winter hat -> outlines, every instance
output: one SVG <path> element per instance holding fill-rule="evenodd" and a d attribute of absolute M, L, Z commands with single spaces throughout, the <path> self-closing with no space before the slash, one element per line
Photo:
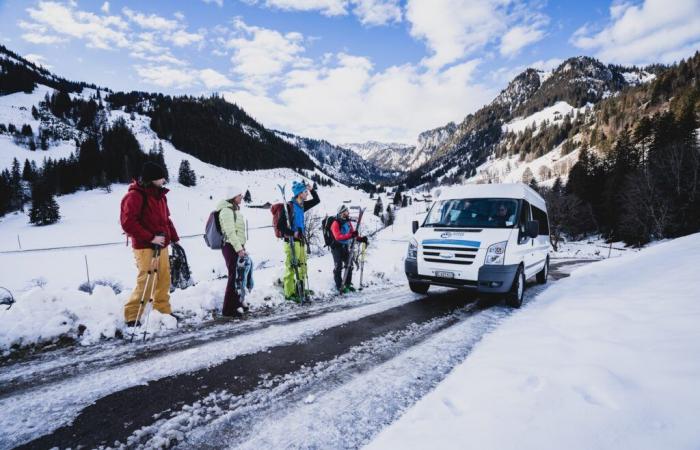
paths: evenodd
<path fill-rule="evenodd" d="M 239 195 L 243 195 L 244 192 L 243 189 L 238 186 L 234 185 L 228 187 L 227 191 L 227 195 L 226 199 L 232 199 Z"/>
<path fill-rule="evenodd" d="M 339 216 L 343 213 L 347 211 L 349 211 L 348 210 L 347 206 L 343 204 L 339 207 L 337 212 L 337 216 Z"/>
<path fill-rule="evenodd" d="M 147 161 L 143 166 L 142 171 L 141 178 L 143 182 L 149 182 L 160 179 L 165 178 L 167 175 L 165 169 L 157 163 L 151 161 Z"/>
<path fill-rule="evenodd" d="M 306 185 L 302 182 L 298 181 L 294 181 L 292 184 L 292 188 L 293 196 L 296 197 L 300 194 L 307 190 L 307 189 Z"/>

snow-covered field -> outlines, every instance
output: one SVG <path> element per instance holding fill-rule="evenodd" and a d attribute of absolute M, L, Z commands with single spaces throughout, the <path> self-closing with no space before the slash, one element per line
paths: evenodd
<path fill-rule="evenodd" d="M 640 252 L 594 264 L 573 272 L 571 276 L 547 290 L 521 312 L 513 315 L 476 347 L 475 351 L 434 390 L 376 438 L 369 448 L 446 448 L 531 449 L 554 448 L 579 449 L 696 449 L 700 447 L 700 429 L 697 425 L 697 413 L 700 409 L 700 310 L 697 264 L 700 259 L 700 233 L 650 247 Z"/>
<path fill-rule="evenodd" d="M 85 345 L 105 337 L 113 337 L 123 325 L 122 308 L 135 282 L 133 255 L 119 224 L 120 201 L 127 189 L 127 185 L 113 185 L 111 192 L 95 190 L 58 197 L 62 221 L 46 228 L 29 225 L 27 213 L 16 213 L 0 218 L 0 264 L 4 269 L 0 274 L 0 285 L 13 291 L 17 302 L 10 310 L 0 310 L 0 352 L 15 344 L 24 345 L 49 341 L 65 334 L 75 336 L 79 327 L 86 327 L 80 339 Z M 176 290 L 171 297 L 173 308 L 186 316 L 191 323 L 211 318 L 212 311 L 221 309 L 226 280 L 221 278 L 227 273 L 221 252 L 209 249 L 201 238 L 208 215 L 218 201 L 224 198 L 227 186 L 235 184 L 251 191 L 252 205 L 282 201 L 277 184 L 286 184 L 289 192 L 291 181 L 302 177 L 290 169 L 237 172 L 210 165 L 175 149 L 168 141 L 159 141 L 148 125 L 148 118 L 139 115 L 133 120 L 120 111 L 113 111 L 109 120 L 125 117 L 145 152 L 158 142 L 163 144 L 165 160 L 171 175 L 168 198 L 172 217 L 186 251 L 196 285 L 184 290 Z M 250 238 L 247 247 L 255 264 L 255 288 L 247 298 L 254 309 L 276 305 L 284 301 L 280 287 L 276 283 L 283 273 L 283 244 L 273 236 L 270 210 L 244 207 L 243 212 L 248 222 Z M 320 216 L 334 213 L 342 202 L 369 208 L 362 225 L 367 232 L 378 230 L 381 222 L 371 212 L 375 202 L 365 192 L 337 184 L 332 187 L 319 187 L 320 205 L 308 212 Z M 402 259 L 403 245 L 393 244 L 398 254 L 388 253 L 387 259 L 377 260 L 374 245 L 370 247 L 365 279 L 369 283 L 382 283 L 403 272 Z M 331 255 L 327 254 L 310 259 L 310 286 L 320 296 L 328 295 L 333 291 Z M 188 160 L 197 177 L 197 187 L 188 188 L 177 183 L 177 170 L 183 158 Z M 116 294 L 111 288 L 97 286 L 92 295 L 79 291 L 78 287 L 87 280 L 88 269 L 91 282 L 102 279 L 121 286 L 122 292 Z M 175 327 L 172 318 L 155 313 L 151 316 L 153 331 Z M 399 215 L 396 227 L 402 226 L 408 233 L 412 212 Z M 37 251 L 25 250 L 97 244 L 108 245 Z M 27 151 L 7 142 L 17 151 Z M 56 147 L 45 153 L 55 154 Z"/>

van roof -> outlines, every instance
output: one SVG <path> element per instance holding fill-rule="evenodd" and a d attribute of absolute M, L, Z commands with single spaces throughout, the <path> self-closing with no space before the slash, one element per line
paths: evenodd
<path fill-rule="evenodd" d="M 440 190 L 439 200 L 469 198 L 502 198 L 525 199 L 531 204 L 545 211 L 546 211 L 546 205 L 544 199 L 534 190 L 524 183 L 495 183 L 493 184 L 469 184 L 439 188 Z"/>

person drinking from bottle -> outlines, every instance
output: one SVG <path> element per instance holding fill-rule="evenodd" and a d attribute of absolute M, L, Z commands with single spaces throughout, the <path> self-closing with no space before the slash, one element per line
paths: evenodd
<path fill-rule="evenodd" d="M 179 237 L 170 216 L 166 195 L 170 191 L 164 187 L 167 174 L 164 168 L 153 162 L 145 162 L 140 178 L 133 181 L 121 203 L 120 221 L 123 230 L 131 239 L 135 261 L 138 272 L 135 287 L 124 308 L 124 316 L 127 326 L 140 326 L 139 319 L 145 309 L 144 298 L 147 303 L 153 291 L 153 308 L 162 313 L 178 318 L 172 312 L 169 300 L 170 276 L 168 245 L 179 241 Z"/>
<path fill-rule="evenodd" d="M 291 224 L 288 224 L 285 215 L 280 218 L 279 228 L 284 236 L 285 270 L 283 282 L 285 299 L 293 301 L 302 302 L 296 291 L 296 285 L 298 281 L 302 282 L 306 291 L 309 291 L 306 285 L 307 273 L 307 259 L 305 233 L 305 212 L 319 204 L 320 200 L 316 191 L 301 181 L 294 181 L 292 185 L 293 198 L 287 204 L 287 210 L 289 214 Z M 290 238 L 294 243 L 294 251 L 297 261 L 293 260 Z M 295 279 L 298 270 L 299 280 Z M 293 268 L 296 261 L 297 271 Z M 307 200 L 309 193 L 312 198 Z"/>
<path fill-rule="evenodd" d="M 346 205 L 341 205 L 338 209 L 335 221 L 330 225 L 330 229 L 333 236 L 333 242 L 331 245 L 331 250 L 334 262 L 334 279 L 337 290 L 342 294 L 355 291 L 352 281 L 352 264 L 350 250 L 350 245 L 353 239 L 359 242 L 367 244 L 368 242 L 367 238 L 359 236 L 357 231 L 355 231 L 351 222 L 349 210 Z M 348 270 L 347 279 L 343 280 L 346 268 Z"/>
<path fill-rule="evenodd" d="M 228 274 L 228 280 L 225 291 L 222 315 L 226 317 L 240 317 L 248 309 L 248 305 L 242 302 L 236 284 L 238 260 L 247 256 L 245 245 L 247 239 L 245 225 L 245 219 L 242 215 L 240 205 L 245 191 L 237 186 L 232 186 L 228 188 L 227 199 L 220 201 L 216 207 L 220 227 L 224 240 L 224 245 L 221 250 L 226 263 Z"/>

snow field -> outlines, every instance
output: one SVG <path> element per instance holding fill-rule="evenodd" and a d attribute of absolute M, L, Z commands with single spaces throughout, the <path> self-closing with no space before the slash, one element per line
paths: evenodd
<path fill-rule="evenodd" d="M 483 341 L 436 389 L 421 400 L 398 421 L 382 432 L 368 448 L 462 448 L 466 443 L 477 448 L 504 449 L 539 449 L 543 448 L 596 449 L 697 449 L 700 441 L 695 413 L 700 409 L 700 341 L 700 305 L 697 300 L 700 284 L 697 274 L 697 262 L 700 258 L 700 233 L 650 247 L 639 252 L 589 265 L 547 290 L 521 312 L 513 315 Z"/>
<path fill-rule="evenodd" d="M 84 344 L 91 344 L 103 337 L 110 338 L 123 328 L 122 307 L 131 293 L 136 273 L 132 250 L 128 247 L 119 223 L 119 206 L 127 185 L 112 185 L 112 191 L 94 190 L 57 197 L 62 218 L 59 223 L 46 227 L 31 226 L 25 213 L 10 214 L 0 220 L 0 251 L 18 250 L 18 235 L 23 249 L 32 249 L 107 243 L 115 244 L 95 247 L 16 253 L 0 253 L 0 264 L 10 269 L 0 272 L 0 285 L 13 290 L 17 303 L 9 310 L 0 310 L 0 321 L 9 325 L 0 329 L 0 352 L 7 353 L 10 347 L 49 342 L 64 334 L 74 337 Z M 156 143 L 162 142 L 165 160 L 171 175 L 168 198 L 171 215 L 182 241 L 196 285 L 185 290 L 176 290 L 171 296 L 172 307 L 194 324 L 212 317 L 212 311 L 221 309 L 226 282 L 226 267 L 221 253 L 207 248 L 201 236 L 185 237 L 202 233 L 209 214 L 219 200 L 226 197 L 227 186 L 235 184 L 251 191 L 252 205 L 282 201 L 277 184 L 286 184 L 290 191 L 291 180 L 303 178 L 291 169 L 280 169 L 236 172 L 210 165 L 175 149 L 169 142 L 159 140 L 148 126 L 148 118 L 137 114 L 134 121 L 121 111 L 113 111 L 110 120 L 124 117 L 132 128 L 144 151 L 148 151 Z M 243 212 L 249 227 L 249 240 L 247 247 L 255 264 L 255 289 L 246 297 L 253 308 L 273 306 L 284 301 L 278 280 L 283 274 L 283 242 L 274 237 L 269 210 L 244 207 Z M 375 285 L 403 281 L 403 261 L 404 243 L 390 242 L 380 250 L 376 242 L 369 247 L 364 282 Z M 364 233 L 380 229 L 379 219 L 371 214 L 375 201 L 362 191 L 337 184 L 332 187 L 318 187 L 321 204 L 308 212 L 319 217 L 334 214 L 342 202 L 368 208 L 363 221 Z M 320 296 L 330 295 L 334 291 L 331 254 L 326 254 L 309 260 L 310 287 Z M 197 177 L 198 185 L 189 189 L 177 183 L 177 170 L 182 159 L 188 160 Z M 86 257 L 91 281 L 104 280 L 123 288 L 117 295 L 107 288 L 97 288 L 90 296 L 77 289 L 87 280 Z M 154 312 L 151 316 L 151 332 L 168 331 L 176 326 L 172 319 Z M 396 228 L 409 232 L 413 207 L 397 215 Z"/>

